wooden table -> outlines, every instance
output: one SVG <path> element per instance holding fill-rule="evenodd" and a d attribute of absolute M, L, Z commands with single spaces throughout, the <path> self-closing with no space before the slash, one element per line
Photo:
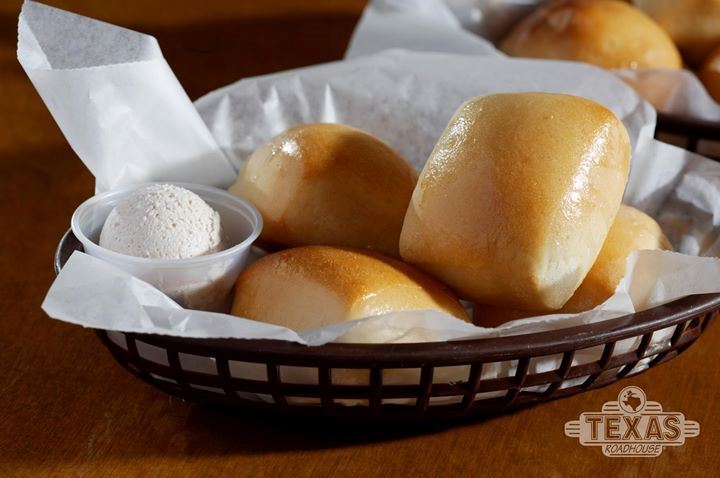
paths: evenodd
<path fill-rule="evenodd" d="M 48 319 L 38 307 L 53 278 L 52 261 L 54 249 L 75 207 L 93 192 L 93 179 L 73 153 L 15 60 L 16 24 L 20 1 L 10 0 L 0 6 L 0 112 L 0 221 L 2 226 L 0 268 L 0 476 L 492 476 L 717 476 L 720 460 L 716 449 L 720 440 L 720 361 L 716 352 L 720 337 L 720 327 L 716 323 L 685 355 L 662 366 L 609 387 L 507 415 L 453 426 L 339 426 L 223 413 L 173 399 L 138 381 L 117 365 L 90 331 Z M 243 77 L 341 58 L 364 1 L 360 0 L 272 0 L 233 2 L 214 0 L 95 2 L 88 0 L 53 0 L 54 5 L 156 35 L 169 62 L 192 98 Z M 658 458 L 605 458 L 598 449 L 585 448 L 563 434 L 563 425 L 585 411 L 597 411 L 605 401 L 615 399 L 621 387 L 631 384 L 641 386 L 650 398 L 701 423 L 701 435 L 681 447 L 668 449 Z"/>

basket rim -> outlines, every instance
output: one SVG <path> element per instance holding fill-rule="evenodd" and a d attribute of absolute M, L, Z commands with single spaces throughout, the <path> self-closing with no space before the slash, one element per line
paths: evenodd
<path fill-rule="evenodd" d="M 657 111 L 656 132 L 659 130 L 658 126 L 662 126 L 662 132 L 666 132 L 684 134 L 692 130 L 693 135 L 702 138 L 716 138 L 720 133 L 720 121 L 693 117 L 685 114 L 671 113 L 666 113 Z"/>
<path fill-rule="evenodd" d="M 181 352 L 232 357 L 240 353 L 244 356 L 251 356 L 261 361 L 271 358 L 275 360 L 292 359 L 330 361 L 340 360 L 347 364 L 365 364 L 381 357 L 400 363 L 407 361 L 414 363 L 421 361 L 447 364 L 472 362 L 481 359 L 486 362 L 554 354 L 591 347 L 648 334 L 680 323 L 693 316 L 713 311 L 720 308 L 720 293 L 689 296 L 639 312 L 590 324 L 580 325 L 547 331 L 507 336 L 437 342 L 384 344 L 346 343 L 333 343 L 317 346 L 310 346 L 282 340 L 256 339 L 190 338 L 132 332 L 121 332 L 145 343 L 166 348 L 173 348 Z M 72 232 L 68 230 L 62 237 L 55 255 L 55 268 L 58 273 L 71 251 L 80 249 Z M 107 332 L 98 330 L 99 335 Z"/>

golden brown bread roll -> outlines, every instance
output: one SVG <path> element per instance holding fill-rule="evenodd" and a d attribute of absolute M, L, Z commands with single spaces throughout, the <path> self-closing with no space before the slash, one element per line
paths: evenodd
<path fill-rule="evenodd" d="M 501 43 L 501 50 L 512 56 L 582 61 L 609 69 L 632 68 L 679 68 L 683 65 L 680 54 L 667 33 L 642 11 L 626 3 L 613 0 L 559 0 L 539 7 L 528 17 L 517 25 Z"/>
<path fill-rule="evenodd" d="M 655 220 L 641 211 L 626 205 L 622 205 L 614 221 L 597 259 L 580 286 L 569 300 L 557 313 L 576 313 L 592 309 L 612 296 L 617 286 L 625 273 L 627 257 L 634 251 L 651 249 L 673 249 Z M 543 313 L 479 304 L 473 306 L 473 318 L 476 325 L 488 327 L 495 327 L 511 320 L 539 315 Z"/>
<path fill-rule="evenodd" d="M 273 138 L 261 146 L 251 155 L 230 191 L 254 204 L 262 215 L 265 224 L 260 239 L 276 246 L 296 246 L 316 244 L 372 248 L 394 256 L 398 256 L 398 242 L 404 215 L 417 179 L 417 173 L 409 164 L 388 146 L 374 136 L 349 126 L 338 124 L 307 124 L 293 127 Z"/>
<path fill-rule="evenodd" d="M 253 263 L 240 274 L 236 284 L 232 315 L 283 326 L 299 331 L 394 311 L 413 310 L 438 310 L 467 321 L 465 310 L 450 290 L 434 279 L 401 262 L 368 250 L 322 246 L 309 246 L 289 249 L 266 256 Z M 373 342 L 373 337 L 367 337 L 367 342 Z"/>
<path fill-rule="evenodd" d="M 720 103 L 720 46 L 710 53 L 698 73 L 698 75 L 704 86 L 710 95 L 716 102 Z"/>
<path fill-rule="evenodd" d="M 400 251 L 403 259 L 445 282 L 463 298 L 478 302 L 537 310 L 550 310 L 562 307 L 582 281 L 595 260 L 619 207 L 628 176 L 630 145 L 627 131 L 611 111 L 591 100 L 567 95 L 543 93 L 515 93 L 483 96 L 466 102 L 454 115 L 432 152 L 423 170 L 406 215 L 400 241 Z"/>
<path fill-rule="evenodd" d="M 682 53 L 688 63 L 693 66 L 699 66 L 714 47 L 720 44 L 720 0 L 632 0 L 635 4 L 653 18 L 670 36 Z"/>

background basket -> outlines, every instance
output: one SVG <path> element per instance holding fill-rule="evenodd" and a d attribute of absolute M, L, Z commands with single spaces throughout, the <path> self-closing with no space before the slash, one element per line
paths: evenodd
<path fill-rule="evenodd" d="M 310 347 L 284 341 L 187 339 L 156 335 L 97 331 L 99 338 L 121 365 L 146 382 L 169 394 L 196 402 L 235 408 L 256 408 L 284 414 L 385 419 L 445 418 L 494 413 L 579 393 L 609 384 L 672 359 L 690 346 L 703 332 L 720 309 L 720 293 L 687 297 L 653 309 L 598 323 L 542 333 L 508 337 L 423 344 L 332 344 Z M 707 143 L 712 150 L 720 140 L 720 128 L 716 125 L 659 114 L 657 136 L 694 150 Z M 55 261 L 57 271 L 74 250 L 81 250 L 81 245 L 69 231 L 59 245 Z M 490 378 L 486 370 L 501 363 L 508 365 L 504 376 Z M 550 356 L 557 365 L 552 370 L 538 371 L 536 365 Z"/>
<path fill-rule="evenodd" d="M 720 160 L 720 123 L 703 120 L 689 118 L 684 116 L 660 113 L 658 113 L 655 135 L 658 140 L 672 144 L 703 155 L 714 160 Z"/>

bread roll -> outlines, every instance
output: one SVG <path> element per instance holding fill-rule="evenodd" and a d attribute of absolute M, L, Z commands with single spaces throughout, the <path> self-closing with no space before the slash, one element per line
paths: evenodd
<path fill-rule="evenodd" d="M 283 326 L 299 331 L 395 311 L 428 309 L 441 311 L 464 320 L 468 320 L 465 310 L 447 287 L 404 263 L 367 250 L 321 246 L 309 246 L 284 250 L 261 258 L 242 272 L 237 280 L 232 314 L 254 320 Z M 372 342 L 373 337 L 367 337 L 367 342 Z"/>
<path fill-rule="evenodd" d="M 562 307 L 582 281 L 595 260 L 619 207 L 628 176 L 630 146 L 627 131 L 610 110 L 590 100 L 568 95 L 541 93 L 516 93 L 483 96 L 466 102 L 454 115 L 432 152 L 423 170 L 406 215 L 400 241 L 400 251 L 404 260 L 417 266 L 451 286 L 461 297 L 478 302 L 537 310 L 552 310 Z"/>
<path fill-rule="evenodd" d="M 710 95 L 716 102 L 720 103 L 720 46 L 712 51 L 705 61 L 698 73 L 698 75 L 704 86 Z"/>
<path fill-rule="evenodd" d="M 625 273 L 627 258 L 633 251 L 651 249 L 673 249 L 655 220 L 641 211 L 626 205 L 622 205 L 614 221 L 597 259 L 580 286 L 569 300 L 557 313 L 576 313 L 592 309 L 611 297 Z M 543 314 L 530 311 L 478 304 L 473 307 L 473 318 L 476 325 L 488 327 L 495 327 L 511 320 Z"/>
<path fill-rule="evenodd" d="M 678 51 L 668 34 L 643 12 L 626 3 L 613 0 L 560 0 L 539 7 L 528 17 L 517 25 L 501 43 L 500 49 L 512 56 L 582 61 L 608 69 L 637 68 L 681 68 L 682 60 Z"/>
<path fill-rule="evenodd" d="M 398 256 L 398 242 L 404 215 L 417 179 L 417 172 L 385 143 L 367 133 L 342 124 L 307 124 L 293 127 L 273 138 L 261 146 L 251 155 L 230 191 L 254 204 L 263 216 L 264 227 L 260 237 L 261 241 L 277 246 L 289 247 L 314 244 L 372 248 L 394 256 Z"/>
<path fill-rule="evenodd" d="M 720 43 L 720 0 L 633 0 L 634 3 L 654 19 L 670 36 L 682 53 L 688 63 L 695 67 L 700 65 L 714 47 Z"/>

